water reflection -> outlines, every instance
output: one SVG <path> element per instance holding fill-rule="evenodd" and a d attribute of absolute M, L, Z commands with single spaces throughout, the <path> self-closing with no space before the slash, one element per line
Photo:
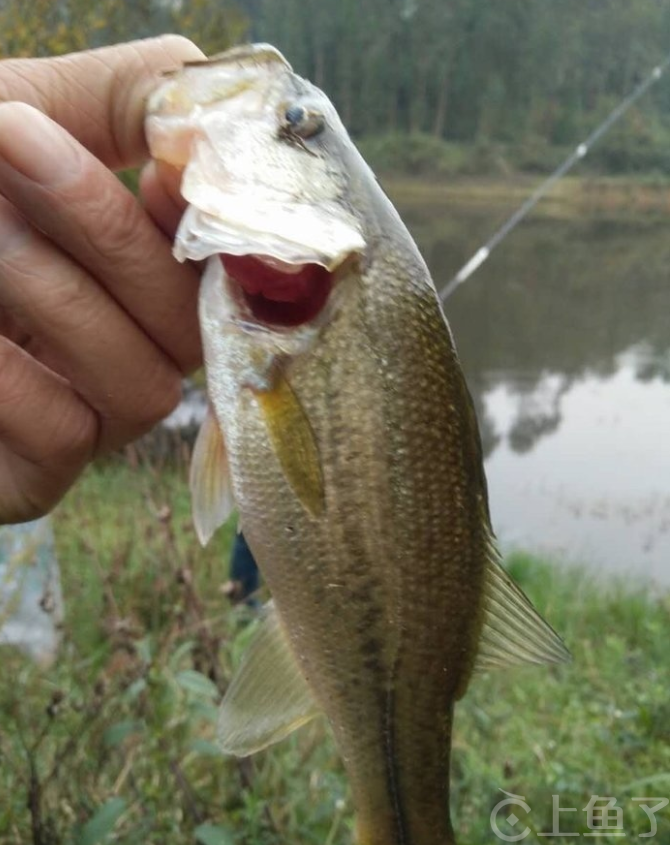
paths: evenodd
<path fill-rule="evenodd" d="M 530 220 L 514 232 L 481 270 L 447 302 L 447 311 L 479 413 L 496 530 L 505 544 L 524 546 L 615 571 L 670 582 L 670 244 L 668 219 L 543 219 Z M 436 280 L 448 281 L 509 210 L 411 208 L 401 209 L 427 259 Z"/>

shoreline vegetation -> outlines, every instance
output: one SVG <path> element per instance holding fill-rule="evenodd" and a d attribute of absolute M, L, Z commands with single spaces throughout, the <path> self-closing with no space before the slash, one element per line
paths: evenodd
<path fill-rule="evenodd" d="M 670 215 L 670 176 L 666 181 L 646 180 L 641 178 L 584 176 L 565 176 L 542 198 L 532 213 L 555 217 L 572 216 L 576 214 L 655 215 Z M 511 210 L 525 201 L 546 177 L 534 177 L 527 174 L 516 174 L 512 176 L 486 177 L 462 176 L 451 178 L 417 177 L 380 171 L 378 175 L 380 182 L 395 203 L 403 206 L 419 204 L 432 208 L 449 205 L 481 207 L 511 206 Z"/>
<path fill-rule="evenodd" d="M 54 513 L 53 522 L 62 572 L 66 612 L 60 658 L 51 668 L 39 668 L 6 647 L 2 650 L 3 670 L 0 680 L 0 841 L 5 845 L 96 845 L 104 843 L 180 845 L 186 841 L 208 845 L 351 844 L 353 822 L 348 788 L 327 727 L 320 718 L 273 748 L 244 761 L 221 758 L 216 746 L 216 705 L 253 629 L 248 609 L 231 607 L 219 589 L 227 577 L 232 525 L 227 525 L 204 551 L 199 548 L 191 524 L 186 476 L 187 449 L 161 462 L 136 450 L 92 467 Z M 506 564 L 573 652 L 571 665 L 499 671 L 476 678 L 457 711 L 452 770 L 453 815 L 460 845 L 494 843 L 489 816 L 506 792 L 525 797 L 531 812 L 512 807 L 523 824 L 501 830 L 511 835 L 529 825 L 528 843 L 546 841 L 536 834 L 552 830 L 552 795 L 559 794 L 561 808 L 576 808 L 560 814 L 561 832 L 589 833 L 584 808 L 594 794 L 617 798 L 628 842 L 651 829 L 635 796 L 670 797 L 670 667 L 667 660 L 670 596 L 643 591 L 633 582 L 597 583 L 577 571 L 517 553 Z M 670 811 L 658 812 L 658 842 L 670 841 Z"/>
<path fill-rule="evenodd" d="M 572 147 L 456 144 L 418 134 L 395 134 L 357 139 L 360 150 L 394 201 L 400 204 L 422 203 L 431 206 L 454 203 L 461 205 L 497 205 L 521 203 L 550 176 L 571 152 Z M 639 169 L 634 166 L 615 171 L 608 169 L 596 146 L 591 155 L 574 167 L 569 174 L 559 180 L 542 199 L 534 212 L 563 216 L 578 212 L 590 213 L 670 214 L 670 171 L 665 168 Z"/>

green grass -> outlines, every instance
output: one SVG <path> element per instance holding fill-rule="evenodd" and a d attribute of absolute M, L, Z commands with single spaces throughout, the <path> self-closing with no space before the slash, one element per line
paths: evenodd
<path fill-rule="evenodd" d="M 246 611 L 229 607 L 218 586 L 226 579 L 230 528 L 219 533 L 210 549 L 199 550 L 191 527 L 184 465 L 152 466 L 136 456 L 133 461 L 112 461 L 92 469 L 58 509 L 54 520 L 67 604 L 61 658 L 50 670 L 39 669 L 5 648 L 0 686 L 0 843 L 92 845 L 105 842 L 175 845 L 186 843 L 257 845 L 275 843 L 344 845 L 352 840 L 349 792 L 325 725 L 319 720 L 276 747 L 242 763 L 221 758 L 213 742 L 217 700 L 249 635 Z M 503 798 L 500 788 L 524 797 L 533 810 L 525 823 L 536 831 L 551 831 L 552 793 L 579 812 L 561 814 L 562 831 L 587 832 L 585 807 L 592 794 L 617 797 L 623 810 L 627 838 L 603 837 L 599 841 L 630 841 L 649 829 L 645 814 L 630 800 L 635 796 L 670 796 L 670 689 L 668 597 L 653 598 L 623 584 L 605 589 L 574 573 L 518 555 L 508 562 L 516 577 L 571 646 L 575 660 L 570 666 L 501 672 L 476 679 L 458 710 L 453 757 L 453 815 L 461 844 L 474 845 L 496 842 L 489 825 L 490 810 Z M 657 842 L 670 842 L 670 811 L 660 812 Z M 552 841 L 529 834 L 526 842 Z"/>

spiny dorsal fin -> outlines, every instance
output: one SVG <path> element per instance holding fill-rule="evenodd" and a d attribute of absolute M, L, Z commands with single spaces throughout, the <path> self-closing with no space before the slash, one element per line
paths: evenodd
<path fill-rule="evenodd" d="M 317 517 L 323 512 L 324 504 L 323 480 L 318 449 L 312 428 L 299 400 L 285 377 L 280 373 L 273 389 L 268 391 L 259 391 L 255 393 L 267 427 L 269 437 L 286 479 L 303 506 L 311 516 Z"/>
<path fill-rule="evenodd" d="M 224 753 L 242 757 L 247 756 L 280 740 L 318 714 L 318 709 L 311 692 L 294 656 L 273 604 L 266 605 L 266 614 L 254 635 L 239 668 L 233 678 L 221 705 L 218 728 L 219 742 Z"/>
<path fill-rule="evenodd" d="M 565 663 L 572 659 L 569 652 L 558 635 L 536 610 L 520 588 L 516 585 L 508 573 L 502 568 L 497 550 L 491 539 L 489 559 L 487 563 L 484 589 L 485 597 L 484 622 L 474 671 L 482 671 L 514 665 L 533 664 Z"/>
<path fill-rule="evenodd" d="M 193 520 L 197 535 L 203 547 L 207 544 L 218 527 L 227 521 L 234 507 L 229 467 L 224 439 L 212 408 L 210 405 L 197 437 L 192 456 L 189 481 L 191 491 Z"/>

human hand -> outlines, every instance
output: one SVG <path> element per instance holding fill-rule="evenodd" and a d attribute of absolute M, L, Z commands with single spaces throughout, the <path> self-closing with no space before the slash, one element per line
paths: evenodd
<path fill-rule="evenodd" d="M 145 97 L 156 83 L 158 73 L 203 56 L 191 42 L 174 35 L 50 59 L 11 59 L 0 62 L 0 523 L 24 521 L 49 511 L 94 456 L 138 437 L 166 415 L 179 400 L 181 376 L 198 365 L 201 356 L 196 307 L 198 274 L 194 267 L 176 264 L 171 255 L 171 239 L 181 212 L 173 193 L 150 165 L 142 175 L 143 208 L 110 171 L 139 164 L 148 157 L 143 129 Z"/>

